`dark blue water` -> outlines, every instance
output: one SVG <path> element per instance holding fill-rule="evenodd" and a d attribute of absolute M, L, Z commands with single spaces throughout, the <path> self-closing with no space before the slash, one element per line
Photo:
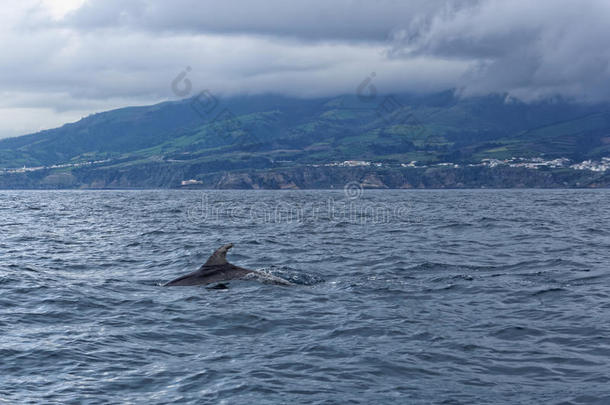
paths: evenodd
<path fill-rule="evenodd" d="M 610 191 L 557 190 L 457 191 L 357 191 L 338 191 L 252 191 L 248 192 L 150 191 L 0 191 L 0 403 L 133 403 L 162 404 L 169 403 L 284 404 L 405 403 L 483 404 L 496 403 L 610 403 Z M 231 282 L 228 290 L 210 290 L 203 287 L 161 287 L 162 283 L 196 269 L 214 249 L 227 242 L 235 243 L 229 261 L 291 280 L 296 286 L 285 287 L 250 281 Z"/>

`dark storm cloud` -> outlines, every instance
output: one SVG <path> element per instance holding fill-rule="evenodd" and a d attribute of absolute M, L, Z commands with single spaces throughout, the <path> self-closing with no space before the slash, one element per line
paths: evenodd
<path fill-rule="evenodd" d="M 63 20 L 63 25 L 87 32 L 100 29 L 168 35 L 262 35 L 274 42 L 289 39 L 308 42 L 371 43 L 397 63 L 405 63 L 405 75 L 385 78 L 404 90 L 425 91 L 433 87 L 411 79 L 422 78 L 409 69 L 417 59 L 420 67 L 430 68 L 435 62 L 429 81 L 438 80 L 437 71 L 444 70 L 450 79 L 460 77 L 450 85 L 464 94 L 507 92 L 525 100 L 557 95 L 561 95 L 582 100 L 610 99 L 609 78 L 610 46 L 606 43 L 610 33 L 610 2 L 603 0 L 410 0 L 321 0 L 299 1 L 273 0 L 230 0 L 221 2 L 206 0 L 135 0 L 127 2 L 116 0 L 90 0 Z M 255 49 L 268 63 L 240 64 L 242 77 L 253 77 L 252 70 L 284 74 L 292 72 L 319 74 L 321 63 L 330 67 L 342 65 L 340 60 L 329 61 L 321 48 L 322 63 L 315 52 L 307 52 L 312 59 L 299 65 L 285 60 L 278 65 L 278 58 L 264 47 Z M 307 93 L 331 93 L 338 89 L 336 76 L 329 75 L 328 79 L 317 82 L 323 89 Z M 369 57 L 371 69 L 384 69 L 383 62 Z M 299 92 L 293 84 L 287 86 L 288 92 Z M 357 64 L 366 70 L 366 61 L 360 59 Z M 244 60 L 255 59 L 246 50 Z M 446 85 L 448 80 L 440 80 L 439 84 Z M 294 43 L 286 46 L 302 46 Z"/>
<path fill-rule="evenodd" d="M 293 37 L 307 39 L 329 39 L 385 41 L 394 29 L 404 27 L 411 19 L 430 14 L 445 6 L 448 2 L 441 0 L 315 0 L 301 1 L 279 0 L 178 0 L 174 1 L 158 0 L 92 0 L 66 18 L 67 24 L 85 29 L 96 27 L 128 27 L 156 31 L 163 30 L 177 32 L 233 34 L 252 34 Z M 453 1 L 457 4 L 472 2 L 469 0 Z"/>
<path fill-rule="evenodd" d="M 448 13 L 439 13 L 422 24 L 416 21 L 402 30 L 395 32 L 395 44 L 389 55 L 400 58 L 423 56 L 472 61 L 476 65 L 455 85 L 467 93 L 508 92 L 520 98 L 529 99 L 558 95 L 593 101 L 610 99 L 610 46 L 607 39 L 610 35 L 610 2 L 602 0 L 540 0 L 536 1 L 514 0 L 509 1 L 488 0 Z"/>

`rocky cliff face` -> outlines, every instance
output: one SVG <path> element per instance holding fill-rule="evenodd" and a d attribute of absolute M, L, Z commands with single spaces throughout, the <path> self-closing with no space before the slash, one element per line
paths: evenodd
<path fill-rule="evenodd" d="M 120 168 L 91 168 L 74 170 L 70 172 L 56 173 L 46 170 L 28 173 L 0 174 L 0 188 L 10 189 L 23 188 L 45 189 L 64 188 L 202 188 L 225 189 L 320 189 L 341 188 L 352 182 L 369 189 L 450 188 L 552 188 L 575 187 L 610 187 L 610 173 L 570 170 L 537 170 L 521 168 L 499 167 L 494 168 L 478 167 L 450 168 L 381 168 L 359 167 L 321 167 L 305 166 L 278 169 L 201 173 L 195 167 L 170 165 L 161 162 Z M 181 182 L 190 179 L 198 180 L 198 184 L 182 187 Z"/>
<path fill-rule="evenodd" d="M 485 168 L 475 167 L 471 168 L 407 169 L 390 169 L 306 167 L 273 171 L 242 173 L 230 173 L 217 178 L 213 176 L 208 178 L 203 187 L 224 189 L 231 188 L 304 189 L 317 189 L 338 188 L 352 182 L 369 189 L 450 188 L 549 188 L 572 187 L 610 187 L 610 175 L 580 171 L 545 171 L 517 168 Z"/>

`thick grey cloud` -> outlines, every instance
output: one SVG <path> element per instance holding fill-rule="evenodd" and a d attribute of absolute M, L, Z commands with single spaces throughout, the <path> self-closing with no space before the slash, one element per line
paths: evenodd
<path fill-rule="evenodd" d="M 0 17 L 0 95 L 0 138 L 58 125 L 95 111 L 135 104 L 146 104 L 178 97 L 171 89 L 171 81 L 187 68 L 193 92 L 208 88 L 219 96 L 240 93 L 274 92 L 303 97 L 353 93 L 365 77 L 375 72 L 374 83 L 379 92 L 428 92 L 455 88 L 461 94 L 508 93 L 525 101 L 559 95 L 585 101 L 610 100 L 609 36 L 610 4 L 607 0 L 452 0 L 387 0 L 283 1 L 135 0 L 24 0 L 6 5 Z"/>
<path fill-rule="evenodd" d="M 97 0 L 89 2 L 66 18 L 64 23 L 87 30 L 96 27 L 126 27 L 158 31 L 229 34 L 253 34 L 311 39 L 327 39 L 381 41 L 386 40 L 393 30 L 403 27 L 412 19 L 431 14 L 444 7 L 447 2 L 442 0 L 310 0 L 306 1 L 282 0 L 177 0 L 173 1 L 159 0 Z M 471 2 L 473 0 L 453 0 L 455 4 Z"/>

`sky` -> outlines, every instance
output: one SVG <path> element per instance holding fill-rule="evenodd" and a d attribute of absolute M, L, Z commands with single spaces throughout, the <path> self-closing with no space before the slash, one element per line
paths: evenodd
<path fill-rule="evenodd" d="M 171 0 L 0 0 L 0 137 L 17 136 L 75 121 L 91 113 L 132 105 L 143 105 L 186 97 L 207 89 L 219 96 L 242 94 L 277 93 L 299 97 L 315 97 L 354 93 L 367 77 L 379 93 L 402 92 L 425 93 L 452 89 L 462 97 L 495 93 L 506 94 L 527 102 L 559 96 L 581 102 L 610 101 L 610 0 L 415 0 Z"/>

